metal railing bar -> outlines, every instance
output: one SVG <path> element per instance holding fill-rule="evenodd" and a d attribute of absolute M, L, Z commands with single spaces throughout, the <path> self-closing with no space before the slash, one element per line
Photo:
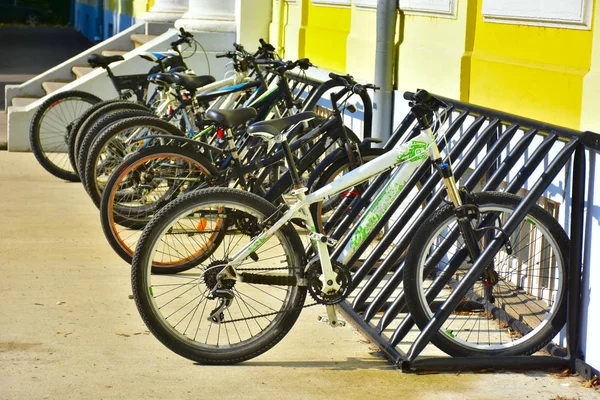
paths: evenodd
<path fill-rule="evenodd" d="M 408 207 L 402 213 L 370 255 L 353 277 L 353 283 L 359 282 L 366 276 L 368 269 L 378 261 L 380 256 L 388 248 L 390 243 L 398 236 L 420 205 L 431 193 L 441 178 L 438 174 L 433 174 L 428 180 Z M 376 271 L 358 293 L 352 304 L 356 307 L 366 300 L 389 271 L 398 264 L 403 252 L 408 246 L 411 237 L 428 214 L 426 210 L 434 211 L 442 200 L 434 196 L 416 220 L 411 225 L 392 251 L 379 266 Z M 484 120 L 480 118 L 477 124 L 473 124 L 457 142 L 448 157 L 450 160 L 457 159 L 464 150 L 471 142 L 472 137 L 476 135 Z M 481 136 L 490 134 L 498 121 L 492 121 L 484 131 Z M 459 178 L 460 174 L 454 174 Z M 474 145 L 478 144 L 477 140 Z"/>
<path fill-rule="evenodd" d="M 470 191 L 474 188 L 478 181 L 486 174 L 489 169 L 496 161 L 504 149 L 519 129 L 518 125 L 514 125 L 503 132 L 501 137 L 496 141 L 484 158 L 466 181 L 464 185 L 467 190 Z M 380 320 L 377 327 L 381 333 L 393 320 L 394 320 L 404 307 L 405 302 L 403 293 L 400 293 L 394 301 L 393 301 Z"/>
<path fill-rule="evenodd" d="M 414 360 L 422 351 L 466 293 L 494 257 L 498 250 L 503 246 L 504 240 L 498 234 L 489 244 L 484 251 L 465 275 L 456 289 L 449 295 L 447 299 L 413 343 L 407 355 L 409 361 Z M 569 160 L 579 144 L 579 141 L 572 141 L 563 148 L 549 166 L 547 170 L 538 180 L 527 196 L 523 200 L 504 224 L 504 230 L 507 237 L 511 235 L 552 181 Z"/>

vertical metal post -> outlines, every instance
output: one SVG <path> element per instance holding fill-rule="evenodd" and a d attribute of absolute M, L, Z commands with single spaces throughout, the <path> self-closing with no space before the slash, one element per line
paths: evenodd
<path fill-rule="evenodd" d="M 579 333 L 581 317 L 581 285 L 584 226 L 584 203 L 586 174 L 585 167 L 585 146 L 579 143 L 574 156 L 572 172 L 572 189 L 571 194 L 572 198 L 570 224 L 570 242 L 569 270 L 568 275 L 569 279 L 568 296 L 567 333 L 567 344 L 569 357 L 571 361 L 571 369 L 575 370 L 575 360 L 582 357 L 580 346 Z"/>

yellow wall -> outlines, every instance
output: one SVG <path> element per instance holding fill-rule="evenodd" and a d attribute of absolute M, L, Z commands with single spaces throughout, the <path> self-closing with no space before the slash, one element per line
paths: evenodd
<path fill-rule="evenodd" d="M 353 7 L 351 15 L 350 31 L 347 38 L 346 45 L 346 51 L 345 70 L 352 75 L 359 77 L 370 82 L 374 80 L 375 63 L 374 50 L 376 46 L 376 35 L 372 34 L 364 34 L 368 32 L 375 32 L 376 28 L 376 9 L 364 9 Z"/>
<path fill-rule="evenodd" d="M 105 10 L 115 11 L 120 14 L 129 15 L 136 17 L 140 17 L 153 6 L 155 0 L 104 0 L 104 4 Z"/>
<path fill-rule="evenodd" d="M 338 8 L 323 6 L 314 6 L 311 1 L 306 0 L 308 8 L 306 29 L 305 56 L 310 58 L 312 62 L 322 68 L 339 72 L 345 72 L 346 68 L 346 41 L 350 31 L 351 15 L 351 8 Z"/>
<path fill-rule="evenodd" d="M 482 0 L 459 0 L 455 18 L 408 15 L 398 18 L 398 41 L 395 77 L 397 90 L 413 90 L 421 87 L 443 95 L 564 126 L 579 129 L 583 120 L 599 121 L 600 117 L 590 117 L 597 114 L 596 99 L 600 92 L 600 30 L 596 36 L 596 64 L 592 67 L 592 45 L 596 28 L 585 30 L 494 23 L 484 21 L 481 12 Z M 296 4 L 274 0 L 274 22 L 271 27 L 272 35 L 284 49 L 286 58 L 308 57 L 321 68 L 341 72 L 347 72 L 365 81 L 374 81 L 376 36 L 376 13 L 374 9 L 362 9 L 355 6 L 347 7 L 316 6 L 309 0 L 297 0 Z M 590 116 L 587 120 L 582 110 Z"/>
<path fill-rule="evenodd" d="M 438 94 L 466 101 L 468 97 L 469 89 L 468 83 L 470 68 L 470 59 L 475 25 L 468 22 L 475 17 L 475 2 L 459 1 L 455 18 L 445 18 L 411 15 L 404 16 L 401 23 L 402 40 L 400 44 L 397 82 L 399 90 L 414 90 L 418 88 L 426 88 Z"/>
<path fill-rule="evenodd" d="M 592 31 L 492 23 L 485 22 L 478 11 L 470 84 L 470 102 L 480 104 L 556 124 L 579 129 L 581 114 L 581 102 L 584 77 L 590 69 L 592 44 Z"/>

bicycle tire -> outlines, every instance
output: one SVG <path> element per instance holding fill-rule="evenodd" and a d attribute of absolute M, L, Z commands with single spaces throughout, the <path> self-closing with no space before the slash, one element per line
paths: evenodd
<path fill-rule="evenodd" d="M 69 131 L 69 125 L 73 124 L 87 108 L 85 104 L 92 105 L 102 101 L 99 97 L 87 92 L 73 90 L 60 92 L 49 96 L 36 110 L 31 121 L 29 133 L 30 147 L 35 157 L 42 167 L 55 176 L 62 179 L 75 182 L 79 181 L 79 177 L 73 169 L 68 158 L 67 138 Z M 49 112 L 54 111 L 58 113 L 63 109 L 66 115 L 62 117 L 58 115 L 51 118 Z M 46 124 L 53 131 L 44 133 Z M 69 102 L 80 102 L 80 106 L 76 103 L 68 107 Z M 52 150 L 63 150 L 63 146 L 65 151 L 49 151 Z M 56 107 L 62 104 L 60 110 Z"/>
<path fill-rule="evenodd" d="M 124 135 L 128 130 L 146 128 L 151 129 L 156 134 L 161 134 L 183 136 L 183 133 L 176 127 L 165 121 L 153 116 L 142 116 L 140 117 L 134 117 L 119 121 L 104 129 L 96 138 L 91 146 L 87 157 L 83 174 L 84 178 L 83 182 L 90 197 L 96 206 L 99 207 L 103 188 L 101 183 L 98 182 L 99 176 L 98 166 L 103 168 L 103 175 L 109 175 L 115 167 L 119 165 L 127 154 L 134 150 L 123 145 L 123 142 L 119 142 L 119 135 Z M 106 152 L 107 148 L 112 146 L 115 154 L 105 158 L 106 166 L 101 163 L 101 158 Z"/>
<path fill-rule="evenodd" d="M 152 112 L 139 108 L 132 107 L 124 109 L 117 108 L 112 111 L 107 111 L 107 114 L 99 118 L 95 122 L 83 135 L 83 139 L 80 144 L 77 152 L 77 166 L 81 180 L 85 183 L 85 165 L 89 151 L 95 140 L 102 132 L 102 131 L 116 122 L 128 118 L 139 116 L 156 116 Z M 114 106 L 112 104 L 107 107 Z"/>
<path fill-rule="evenodd" d="M 216 176 L 219 172 L 205 157 L 189 147 L 180 147 L 172 146 L 156 146 L 140 150 L 126 159 L 116 169 L 107 182 L 102 197 L 100 208 L 101 222 L 104 234 L 111 246 L 120 257 L 128 263 L 132 263 L 133 253 L 138 242 L 136 231 L 140 233 L 154 215 L 170 201 L 198 187 L 197 183 L 204 177 Z M 190 169 L 184 171 L 180 181 L 175 179 L 170 182 L 156 170 L 150 171 L 145 169 L 150 162 L 168 166 L 179 163 L 177 168 L 181 168 L 181 164 L 188 165 Z M 155 262 L 154 267 L 158 268 L 165 267 L 169 269 L 173 267 L 172 263 L 163 263 Z M 167 185 L 166 194 L 161 194 L 159 186 L 166 181 Z M 132 193 L 131 197 L 118 192 L 127 185 L 126 191 Z M 140 182 L 143 174 L 151 177 L 151 181 Z M 198 175 L 198 182 L 189 181 Z M 136 184 L 143 185 L 142 189 L 132 186 Z M 158 195 L 157 199 L 148 199 L 153 195 Z M 125 183 L 129 178 L 136 183 Z M 188 269 L 184 265 L 182 270 Z M 179 169 L 179 175 L 183 170 Z"/>
<path fill-rule="evenodd" d="M 75 164 L 74 167 L 78 173 L 80 168 L 78 161 L 78 157 L 81 146 L 89 129 L 100 119 L 107 114 L 116 110 L 123 109 L 138 109 L 150 111 L 150 109 L 142 104 L 124 100 L 117 99 L 115 100 L 110 100 L 99 103 L 87 109 L 85 114 L 80 117 L 73 129 L 74 135 L 70 135 L 69 140 L 69 155 L 71 162 Z"/>
<path fill-rule="evenodd" d="M 530 211 L 518 230 L 511 237 L 513 256 L 500 249 L 493 264 L 498 277 L 498 284 L 491 285 L 479 280 L 470 290 L 431 341 L 441 350 L 452 356 L 481 356 L 530 355 L 543 348 L 564 326 L 566 319 L 566 301 L 569 242 L 566 234 L 558 222 L 537 204 Z M 449 255 L 453 249 L 461 249 L 460 235 L 457 230 L 451 231 L 448 227 L 454 224 L 456 218 L 453 206 L 447 206 L 438 210 L 428 218 L 412 239 L 406 258 L 404 269 L 404 289 L 409 310 L 419 328 L 423 330 L 432 317 L 436 304 L 443 300 L 469 266 L 458 251 L 453 258 Z M 496 192 L 484 192 L 472 195 L 473 204 L 477 204 L 482 213 L 489 213 L 488 224 L 504 220 L 504 213 L 512 212 L 519 205 L 521 198 L 512 194 Z M 456 269 L 450 280 L 439 279 L 440 285 L 444 285 L 436 299 L 426 298 L 426 286 L 431 281 L 434 274 L 442 272 L 449 265 L 454 265 Z M 435 256 L 434 243 L 440 244 L 441 250 Z M 446 266 L 441 256 L 451 260 Z M 504 266 L 502 257 L 511 261 Z M 548 283 L 539 283 L 545 275 Z M 543 307 L 545 303 L 550 304 L 548 310 Z M 483 289 L 484 295 L 478 293 L 479 289 Z M 429 267 L 424 267 L 426 259 Z"/>
<path fill-rule="evenodd" d="M 246 192 L 228 188 L 209 188 L 189 193 L 172 202 L 158 213 L 147 226 L 136 249 L 132 265 L 132 288 L 135 301 L 142 318 L 153 335 L 172 351 L 186 358 L 204 364 L 234 364 L 256 357 L 273 347 L 288 333 L 298 318 L 306 297 L 306 287 L 297 285 L 275 286 L 271 284 L 255 284 L 236 281 L 231 284 L 235 299 L 225 313 L 217 314 L 221 323 L 213 324 L 207 320 L 205 313 L 208 305 L 200 306 L 203 301 L 215 303 L 207 297 L 203 298 L 202 286 L 212 286 L 211 271 L 214 277 L 226 258 L 229 246 L 225 244 L 219 247 L 223 254 L 223 260 L 214 258 L 208 267 L 200 266 L 194 269 L 197 279 L 188 272 L 172 276 L 151 274 L 152 269 L 153 251 L 157 251 L 162 234 L 169 231 L 178 219 L 203 210 L 215 209 L 233 216 L 239 211 L 260 222 L 277 211 L 274 206 L 259 196 Z M 267 252 L 264 263 L 275 266 L 287 273 L 278 276 L 299 279 L 303 278 L 303 246 L 297 233 L 290 224 L 286 224 L 255 253 L 258 260 Z M 192 296 L 200 300 L 191 300 L 191 310 L 185 314 L 189 307 L 187 292 L 186 279 L 195 279 Z M 175 282 L 184 287 L 185 294 L 171 284 L 165 295 L 163 282 Z M 246 324 L 241 323 L 228 331 L 226 320 L 236 324 L 238 317 L 245 319 Z M 170 314 L 173 308 L 188 304 L 175 318 Z M 276 241 L 281 245 L 281 250 L 273 250 L 272 244 Z M 188 333 L 189 326 L 196 328 L 195 332 Z M 244 262 L 244 266 L 250 268 L 253 264 L 246 264 L 250 258 Z M 271 258 L 273 252 L 282 252 Z M 271 320 L 266 314 L 273 313 Z M 216 308 L 208 314 L 215 314 Z M 183 312 L 183 319 L 177 321 Z"/>
<path fill-rule="evenodd" d="M 109 104 L 117 102 L 122 102 L 125 100 L 119 99 L 112 99 L 108 100 L 104 100 L 91 106 L 91 107 L 85 110 L 81 115 L 74 123 L 67 137 L 69 153 L 69 160 L 73 169 L 79 174 L 77 163 L 77 159 L 75 153 L 75 148 L 78 135 L 79 137 L 79 132 L 82 125 L 92 113 L 94 113 L 97 109 Z"/>

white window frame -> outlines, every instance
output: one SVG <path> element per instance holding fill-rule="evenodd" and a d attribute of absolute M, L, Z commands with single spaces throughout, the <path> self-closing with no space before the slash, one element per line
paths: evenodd
<path fill-rule="evenodd" d="M 398 0 L 398 7 L 408 15 L 415 15 L 431 17 L 449 18 L 456 19 L 457 11 L 457 0 L 443 0 L 443 6 L 436 6 L 431 4 L 430 0 Z"/>
<path fill-rule="evenodd" d="M 354 5 L 358 8 L 376 9 L 377 7 L 377 0 L 354 0 Z"/>
<path fill-rule="evenodd" d="M 483 0 L 482 5 L 482 13 L 485 22 L 489 22 L 500 23 L 562 28 L 583 30 L 587 30 L 591 28 L 593 0 L 577 0 L 580 2 L 579 15 L 575 17 L 565 18 L 557 18 L 550 15 L 537 12 L 539 14 L 535 16 L 533 10 L 530 12 L 520 10 L 515 5 L 523 3 L 523 0 L 503 0 L 503 9 L 501 10 L 497 7 L 493 7 L 499 0 Z M 541 4 L 542 1 L 545 7 L 551 7 L 553 3 L 561 3 L 565 0 L 534 0 Z"/>
<path fill-rule="evenodd" d="M 350 8 L 351 6 L 351 0 L 310 0 L 313 5 L 316 6 L 324 6 L 338 8 Z"/>

